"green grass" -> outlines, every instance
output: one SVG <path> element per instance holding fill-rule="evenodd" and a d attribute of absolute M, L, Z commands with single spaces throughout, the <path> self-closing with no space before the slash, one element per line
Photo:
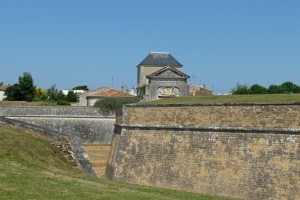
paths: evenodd
<path fill-rule="evenodd" d="M 167 98 L 153 101 L 144 103 L 142 104 L 167 104 L 194 103 L 247 103 L 262 102 L 266 103 L 285 102 L 300 102 L 300 94 L 268 94 L 266 95 L 232 95 L 210 96 L 193 96 L 183 97 Z"/>
<path fill-rule="evenodd" d="M 61 148 L 56 146 L 49 140 L 35 133 L 31 133 L 22 129 L 10 126 L 0 123 L 0 199 L 16 199 L 20 200 L 25 199 L 79 199 L 138 199 L 149 200 L 153 199 L 158 200 L 189 199 L 209 200 L 210 199 L 229 199 L 220 197 L 203 195 L 179 191 L 149 187 L 113 181 L 87 176 L 81 173 L 67 153 L 63 152 Z"/>

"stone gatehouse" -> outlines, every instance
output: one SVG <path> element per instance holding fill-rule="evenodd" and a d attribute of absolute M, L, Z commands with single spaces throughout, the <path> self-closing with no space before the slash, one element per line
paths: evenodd
<path fill-rule="evenodd" d="M 144 101 L 148 101 L 155 100 L 160 98 L 164 98 L 176 96 L 188 96 L 189 92 L 187 81 L 190 77 L 186 74 L 181 71 L 183 65 L 178 62 L 172 55 L 166 52 L 151 52 L 137 67 L 137 71 L 138 75 L 137 79 L 138 91 L 138 95 L 142 97 Z"/>

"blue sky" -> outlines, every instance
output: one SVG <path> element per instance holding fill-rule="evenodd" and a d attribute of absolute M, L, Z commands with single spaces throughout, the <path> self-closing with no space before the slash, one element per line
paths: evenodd
<path fill-rule="evenodd" d="M 291 81 L 300 86 L 300 0 L 150 0 L 117 0 L 104 1 L 100 0 L 0 0 L 0 82 L 11 84 L 18 82 L 18 77 L 25 72 L 31 73 L 37 86 L 46 89 L 55 83 L 59 89 L 67 89 L 79 85 L 88 85 L 91 89 L 103 86 L 112 86 L 112 76 L 115 89 L 123 85 L 128 89 L 136 84 L 136 66 L 152 51 L 159 51 L 170 52 L 177 60 L 183 64 L 183 72 L 191 76 L 189 83 L 204 84 L 218 93 L 228 92 L 238 83 L 250 85 L 257 83 L 267 87 L 271 84 L 280 84 L 285 81 Z"/>

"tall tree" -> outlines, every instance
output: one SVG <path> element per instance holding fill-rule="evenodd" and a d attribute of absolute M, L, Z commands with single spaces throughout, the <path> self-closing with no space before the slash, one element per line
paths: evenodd
<path fill-rule="evenodd" d="M 53 100 L 56 101 L 57 100 L 58 92 L 57 87 L 56 89 L 56 84 L 54 84 L 46 91 L 48 92 L 48 96 L 49 100 Z"/>
<path fill-rule="evenodd" d="M 36 88 L 34 85 L 34 82 L 32 77 L 30 73 L 28 72 L 24 72 L 23 76 L 20 76 L 19 79 L 19 83 L 21 90 L 21 96 L 22 100 L 31 101 L 34 99 Z"/>
<path fill-rule="evenodd" d="M 14 85 L 9 87 L 5 92 L 5 95 L 8 97 L 5 99 L 10 100 L 22 100 L 31 101 L 34 99 L 35 93 L 35 88 L 34 84 L 33 79 L 30 73 L 26 72 L 25 72 L 22 74 L 24 75 L 19 77 L 19 83 L 15 83 Z"/>

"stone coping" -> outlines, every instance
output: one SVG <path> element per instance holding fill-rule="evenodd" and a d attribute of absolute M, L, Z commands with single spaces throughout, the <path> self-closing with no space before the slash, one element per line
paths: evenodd
<path fill-rule="evenodd" d="M 71 118 L 69 119 L 74 118 L 93 118 L 98 119 L 96 118 L 105 119 L 115 119 L 115 116 L 88 116 L 82 115 L 84 116 L 68 115 L 6 115 L 3 117 L 14 118 L 20 117 L 39 118 Z"/>
<path fill-rule="evenodd" d="M 30 106 L 32 105 L 0 105 L 0 107 L 17 107 L 32 108 L 36 107 L 37 108 L 60 108 L 75 109 L 89 109 L 93 110 L 92 109 L 96 110 L 99 109 L 95 107 L 81 106 L 48 106 L 40 105 L 42 106 L 34 105 Z"/>
<path fill-rule="evenodd" d="M 153 125 L 133 124 L 115 124 L 115 127 L 119 129 L 125 128 L 126 129 L 147 130 L 166 130 L 187 131 L 198 131 L 225 132 L 229 132 L 250 133 L 262 133 L 287 134 L 291 134 L 300 135 L 300 129 L 290 128 L 269 128 L 249 127 L 228 127 L 208 126 L 178 126 L 158 125 Z"/>
<path fill-rule="evenodd" d="M 246 103 L 243 102 L 239 103 L 182 103 L 174 104 L 176 103 L 168 104 L 127 104 L 123 106 L 126 107 L 188 107 L 207 106 L 277 106 L 296 105 L 300 105 L 300 102 L 255 102 L 251 103 L 245 102 Z"/>

